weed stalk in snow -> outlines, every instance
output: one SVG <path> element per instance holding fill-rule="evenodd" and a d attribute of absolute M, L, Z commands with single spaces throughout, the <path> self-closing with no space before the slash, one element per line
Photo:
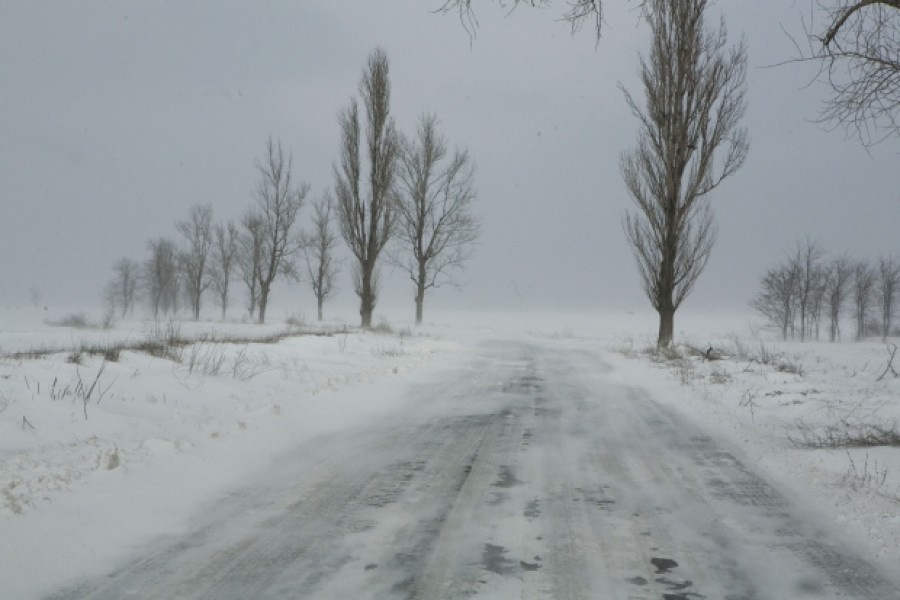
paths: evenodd
<path fill-rule="evenodd" d="M 898 348 L 897 344 L 887 344 L 887 350 L 889 354 L 889 358 L 886 367 L 884 371 L 875 381 L 880 381 L 890 372 L 895 376 L 893 377 L 898 377 L 898 372 L 894 369 L 893 364 Z"/>

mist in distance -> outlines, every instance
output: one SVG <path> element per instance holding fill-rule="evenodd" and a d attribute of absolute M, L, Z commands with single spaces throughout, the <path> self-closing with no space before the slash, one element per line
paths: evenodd
<path fill-rule="evenodd" d="M 33 290 L 48 307 L 100 306 L 113 263 L 122 256 L 144 262 L 149 239 L 177 235 L 174 225 L 195 204 L 212 203 L 215 220 L 240 219 L 259 177 L 254 166 L 271 135 L 293 154 L 294 177 L 310 184 L 309 201 L 332 187 L 340 139 L 337 113 L 356 92 L 361 70 L 372 47 L 383 47 L 391 59 L 392 112 L 400 129 L 410 135 L 423 112 L 434 112 L 451 144 L 469 149 L 474 165 L 482 232 L 459 288 L 430 291 L 425 310 L 434 309 L 527 310 L 649 310 L 621 224 L 630 203 L 619 170 L 619 154 L 635 145 L 638 125 L 625 104 L 620 84 L 639 97 L 638 55 L 648 51 L 649 32 L 629 3 L 610 0 L 605 7 L 607 26 L 598 45 L 588 29 L 572 37 L 555 10 L 480 8 L 478 36 L 471 40 L 456 18 L 432 13 L 439 3 L 408 0 L 393 3 L 277 2 L 242 5 L 13 2 L 6 4 L 0 28 L 0 48 L 7 68 L 0 84 L 0 306 L 30 305 Z M 827 90 L 814 81 L 815 64 L 774 66 L 797 55 L 789 35 L 802 36 L 803 5 L 773 1 L 713 4 L 711 21 L 724 14 L 732 41 L 745 35 L 749 50 L 748 111 L 744 121 L 752 139 L 748 163 L 711 196 L 720 236 L 685 310 L 745 312 L 765 270 L 794 250 L 799 239 L 816 238 L 827 251 L 865 258 L 897 253 L 900 216 L 894 139 L 867 150 L 840 131 L 827 131 L 813 122 Z M 412 317 L 414 289 L 407 276 L 384 265 L 378 312 Z M 273 290 L 274 314 L 299 310 L 314 315 L 316 302 L 306 282 Z M 331 309 L 354 313 L 357 303 L 346 262 Z M 236 284 L 232 317 L 244 306 L 243 288 Z M 202 317 L 219 315 L 210 297 L 205 299 Z M 312 211 L 309 202 L 300 217 L 307 229 Z"/>

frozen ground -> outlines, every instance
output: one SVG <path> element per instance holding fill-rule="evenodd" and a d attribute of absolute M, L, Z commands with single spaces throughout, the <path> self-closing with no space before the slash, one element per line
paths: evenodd
<path fill-rule="evenodd" d="M 780 490 L 833 527 L 862 558 L 890 568 L 900 564 L 900 449 L 893 447 L 809 449 L 802 445 L 897 425 L 900 420 L 900 380 L 891 374 L 877 382 L 889 356 L 880 342 L 782 344 L 750 331 L 747 321 L 733 317 L 682 318 L 682 339 L 703 350 L 712 345 L 717 359 L 711 361 L 680 347 L 680 356 L 664 359 L 647 354 L 653 317 L 628 315 L 439 315 L 421 331 L 362 334 L 331 323 L 326 335 L 290 335 L 273 343 L 225 344 L 225 336 L 259 340 L 287 332 L 287 325 L 125 322 L 106 332 L 47 326 L 43 315 L 21 309 L 0 316 L 0 429 L 0 598 L 32 598 L 88 576 L 100 576 L 154 537 L 183 534 L 199 509 L 235 492 L 274 462 L 323 436 L 344 436 L 406 411 L 410 389 L 426 390 L 463 371 L 489 340 L 514 340 L 540 350 L 541 356 L 592 354 L 605 364 L 604 381 L 643 390 L 658 404 L 692 422 L 778 484 Z M 72 354 L 80 346 L 98 348 L 164 337 L 173 331 L 181 337 L 206 340 L 177 348 L 177 361 L 136 351 L 122 351 L 116 362 L 103 362 L 102 355 Z M 487 572 L 507 566 L 499 544 L 486 544 L 482 562 Z M 557 386 L 569 378 L 591 381 L 590 374 L 562 373 Z"/>
<path fill-rule="evenodd" d="M 900 565 L 900 379 L 888 371 L 889 347 L 880 341 L 837 343 L 785 343 L 755 336 L 741 336 L 730 333 L 699 338 L 689 347 L 681 346 L 675 359 L 660 357 L 626 337 L 618 349 L 621 356 L 642 359 L 642 372 L 648 360 L 659 370 L 655 375 L 641 373 L 642 384 L 653 392 L 654 397 L 686 414 L 720 438 L 734 441 L 760 467 L 796 493 L 798 500 L 826 514 L 854 539 L 863 539 L 871 556 L 883 558 L 896 570 Z M 713 345 L 713 361 L 699 355 Z M 900 352 L 892 367 L 900 373 Z"/>

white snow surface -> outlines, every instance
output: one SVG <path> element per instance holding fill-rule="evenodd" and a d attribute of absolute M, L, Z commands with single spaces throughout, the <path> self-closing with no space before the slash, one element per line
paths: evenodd
<path fill-rule="evenodd" d="M 241 486 L 243 480 L 302 442 L 402 409 L 405 390 L 466 364 L 477 344 L 490 339 L 520 339 L 543 347 L 602 351 L 616 381 L 645 389 L 658 402 L 677 409 L 723 443 L 731 446 L 809 510 L 831 521 L 864 558 L 892 568 L 900 562 L 900 447 L 810 449 L 803 444 L 829 435 L 856 434 L 873 426 L 896 429 L 900 423 L 900 379 L 885 371 L 888 353 L 882 341 L 781 343 L 740 315 L 687 315 L 677 320 L 680 358 L 663 360 L 651 352 L 654 317 L 650 313 L 592 314 L 438 314 L 422 328 L 395 327 L 393 332 L 362 332 L 335 322 L 318 328 L 234 323 L 123 321 L 106 331 L 48 325 L 44 312 L 7 308 L 0 318 L 0 598 L 36 598 L 77 579 L 105 574 L 121 556 L 159 535 L 184 531 L 191 516 Z M 201 341 L 178 348 L 179 361 L 124 349 L 115 362 L 76 349 L 133 344 L 168 333 Z M 286 332 L 291 334 L 275 342 L 251 342 Z M 713 347 L 712 360 L 689 350 Z M 242 343 L 224 343 L 225 338 L 240 338 Z"/>

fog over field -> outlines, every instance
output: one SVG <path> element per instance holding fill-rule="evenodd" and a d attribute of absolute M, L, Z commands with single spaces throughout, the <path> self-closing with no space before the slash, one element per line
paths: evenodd
<path fill-rule="evenodd" d="M 194 204 L 212 203 L 215 219 L 240 219 L 258 179 L 254 165 L 271 135 L 293 153 L 294 177 L 311 183 L 310 200 L 333 187 L 339 140 L 337 113 L 355 93 L 368 52 L 382 46 L 391 60 L 392 110 L 399 129 L 411 134 L 421 112 L 435 112 L 450 143 L 468 149 L 475 164 L 483 232 L 460 289 L 441 289 L 430 295 L 433 306 L 481 308 L 647 308 L 622 230 L 622 217 L 630 204 L 619 171 L 619 155 L 636 143 L 637 123 L 626 107 L 619 84 L 638 95 L 638 52 L 647 52 L 648 32 L 632 2 L 607 2 L 605 30 L 598 44 L 588 28 L 573 36 L 559 19 L 563 6 L 513 11 L 490 5 L 478 10 L 478 35 L 471 40 L 455 15 L 435 14 L 439 1 L 341 2 L 189 3 L 3 2 L 0 37 L 5 72 L 0 85 L 0 304 L 13 307 L 30 303 L 30 289 L 40 291 L 40 303 L 50 306 L 98 306 L 114 260 L 124 256 L 144 261 L 149 239 L 176 235 L 173 224 Z M 808 3 L 767 0 L 753 3 L 719 2 L 712 6 L 711 22 L 724 14 L 732 41 L 745 36 L 749 50 L 747 125 L 752 143 L 747 164 L 712 195 L 720 235 L 706 270 L 684 308 L 742 310 L 756 291 L 759 277 L 806 236 L 820 240 L 827 251 L 867 258 L 896 252 L 900 204 L 896 182 L 896 140 L 865 150 L 841 131 L 828 132 L 814 122 L 827 89 L 813 81 L 815 64 L 772 66 L 798 56 L 790 36 L 803 38 L 802 20 L 811 18 Z M 414 293 L 405 275 L 386 270 L 380 310 L 407 309 Z M 280 311 L 314 313 L 309 289 L 303 283 L 272 295 Z M 356 303 L 345 264 L 335 302 L 351 307 Z M 300 219 L 306 224 L 311 213 L 307 204 Z"/>

